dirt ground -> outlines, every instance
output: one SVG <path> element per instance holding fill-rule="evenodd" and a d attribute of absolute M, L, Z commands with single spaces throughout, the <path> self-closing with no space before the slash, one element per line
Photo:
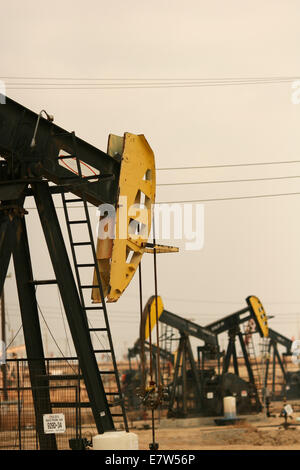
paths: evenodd
<path fill-rule="evenodd" d="M 206 426 L 187 428 L 176 427 L 172 428 L 156 430 L 156 440 L 159 444 L 159 450 L 300 450 L 300 426 L 294 426 L 294 429 L 289 429 L 285 430 L 278 427 L 283 420 L 282 418 L 269 418 L 267 422 L 248 422 L 240 423 L 234 426 Z M 152 435 L 151 430 L 132 429 L 132 431 L 138 435 L 139 441 L 139 448 L 142 450 L 147 450 L 152 439 Z"/>

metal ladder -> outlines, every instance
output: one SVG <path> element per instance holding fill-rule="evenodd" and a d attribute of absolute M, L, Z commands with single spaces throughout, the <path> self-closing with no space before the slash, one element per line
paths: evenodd
<path fill-rule="evenodd" d="M 249 360 L 251 364 L 252 368 L 252 371 L 255 384 L 259 398 L 262 400 L 263 390 L 263 382 L 262 371 L 260 368 L 257 358 L 253 339 L 253 334 L 254 332 L 247 333 L 246 328 L 248 327 L 244 327 L 244 334 L 248 334 L 250 336 L 250 340 L 246 347 L 249 356 Z"/>
<path fill-rule="evenodd" d="M 263 400 L 265 401 L 267 389 L 268 389 L 268 381 L 264 379 L 267 379 L 266 375 L 267 367 L 267 362 L 269 358 L 269 350 L 270 338 L 268 337 L 264 337 L 262 338 L 261 339 L 260 345 L 261 365 L 262 386 L 263 390 Z"/>
<path fill-rule="evenodd" d="M 102 371 L 99 369 L 100 376 L 110 374 L 114 375 L 116 387 L 116 391 L 105 391 L 107 396 L 118 397 L 115 401 L 108 401 L 110 408 L 121 406 L 121 413 L 110 413 L 113 418 L 119 417 L 123 418 L 123 426 L 128 433 L 128 424 L 116 360 L 109 323 L 106 305 L 96 253 L 89 213 L 87 201 L 83 193 L 82 197 L 68 198 L 62 192 L 62 199 L 67 228 L 75 271 L 78 289 L 83 311 L 85 315 L 87 328 L 91 334 L 101 332 L 107 336 L 109 347 L 101 349 L 94 349 L 94 354 L 110 354 L 113 367 L 113 371 Z M 72 145 L 74 154 L 70 155 L 60 156 L 59 160 L 70 159 L 76 159 L 77 175 L 73 177 L 75 182 L 77 178 L 83 179 L 80 158 L 77 151 L 75 132 L 69 134 L 72 139 Z M 84 293 L 85 290 L 95 289 L 99 289 L 101 304 L 94 306 L 86 305 Z M 92 256 L 92 262 L 88 263 L 78 263 L 77 247 L 86 246 L 90 248 Z M 74 241 L 72 226 L 85 225 L 88 230 L 88 240 L 80 241 Z M 75 203 L 81 203 L 84 210 L 84 218 L 77 220 L 70 219 L 69 209 Z M 82 268 L 90 268 L 96 275 L 96 284 L 82 284 Z M 97 311 L 103 316 L 105 327 L 91 327 L 91 322 L 89 319 L 89 312 Z M 92 335 L 91 340 L 93 345 Z"/>
<path fill-rule="evenodd" d="M 169 325 L 164 325 L 164 329 L 162 337 L 163 338 L 163 342 L 162 346 L 164 350 L 170 353 L 172 353 L 172 349 L 173 343 L 172 344 L 173 330 Z M 161 373 L 161 377 L 164 385 L 168 385 L 170 381 L 168 363 L 166 360 L 162 361 Z"/>

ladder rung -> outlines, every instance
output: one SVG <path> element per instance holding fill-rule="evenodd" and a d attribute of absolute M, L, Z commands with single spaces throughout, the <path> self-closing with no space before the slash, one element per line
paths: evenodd
<path fill-rule="evenodd" d="M 87 220 L 85 219 L 83 220 L 75 220 L 67 222 L 70 224 L 82 224 L 87 223 Z"/>
<path fill-rule="evenodd" d="M 107 371 L 103 371 L 99 370 L 99 373 L 102 374 L 115 374 L 117 373 L 113 370 Z"/>
<path fill-rule="evenodd" d="M 81 375 L 66 374 L 60 375 L 52 375 L 46 374 L 39 377 L 44 378 L 50 380 L 56 381 L 57 380 L 80 380 L 84 377 Z"/>
<path fill-rule="evenodd" d="M 96 288 L 100 288 L 100 286 L 98 285 L 82 285 L 81 288 L 84 289 Z"/>
<path fill-rule="evenodd" d="M 96 354 L 103 353 L 112 353 L 112 350 L 110 349 L 102 349 L 98 350 L 94 350 L 95 355 Z"/>
<path fill-rule="evenodd" d="M 54 408 L 90 408 L 91 406 L 89 402 L 52 402 L 51 405 Z"/>
<path fill-rule="evenodd" d="M 101 306 L 93 307 L 85 307 L 85 310 L 96 310 L 103 309 L 103 308 L 102 304 Z"/>
<path fill-rule="evenodd" d="M 119 413 L 111 413 L 111 416 L 114 417 L 123 417 L 123 414 Z"/>
<path fill-rule="evenodd" d="M 105 395 L 112 396 L 120 396 L 120 394 L 117 390 L 116 392 L 106 392 Z"/>
<path fill-rule="evenodd" d="M 107 331 L 107 328 L 89 328 L 90 333 L 91 332 L 102 331 Z"/>
<path fill-rule="evenodd" d="M 124 402 L 123 398 L 122 400 L 119 400 L 115 402 L 111 403 L 108 404 L 109 408 L 111 408 L 119 406 L 121 406 Z"/>
<path fill-rule="evenodd" d="M 80 268 L 85 267 L 95 267 L 95 264 L 93 263 L 80 263 L 75 265 Z"/>
<path fill-rule="evenodd" d="M 74 246 L 81 246 L 92 245 L 92 243 L 90 242 L 72 242 L 71 245 Z"/>
<path fill-rule="evenodd" d="M 83 202 L 83 199 L 79 198 L 76 198 L 72 199 L 65 199 L 65 202 L 68 203 L 79 202 Z"/>
<path fill-rule="evenodd" d="M 31 283 L 29 284 L 38 285 L 44 285 L 53 284 L 57 284 L 57 280 L 34 280 L 29 282 Z"/>

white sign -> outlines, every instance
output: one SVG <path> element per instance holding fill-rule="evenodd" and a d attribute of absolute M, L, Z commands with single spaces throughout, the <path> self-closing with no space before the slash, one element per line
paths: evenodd
<path fill-rule="evenodd" d="M 284 408 L 288 416 L 291 416 L 293 413 L 293 407 L 292 409 L 291 405 L 287 404 L 289 405 L 285 405 Z"/>
<path fill-rule="evenodd" d="M 44 414 L 43 417 L 44 432 L 45 434 L 49 434 L 64 433 L 66 430 L 65 422 L 65 418 L 64 414 Z"/>
<path fill-rule="evenodd" d="M 291 347 L 292 354 L 291 358 L 293 363 L 296 364 L 300 364 L 300 340 L 294 340 Z"/>
<path fill-rule="evenodd" d="M 213 399 L 214 395 L 213 392 L 208 392 L 207 395 L 207 399 Z"/>
<path fill-rule="evenodd" d="M 6 347 L 5 343 L 1 340 L 0 341 L 0 365 L 2 365 L 6 363 Z"/>

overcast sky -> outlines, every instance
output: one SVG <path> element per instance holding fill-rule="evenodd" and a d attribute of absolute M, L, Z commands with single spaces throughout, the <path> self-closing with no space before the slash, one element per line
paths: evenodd
<path fill-rule="evenodd" d="M 124 89 L 41 90 L 37 84 L 28 89 L 15 89 L 14 82 L 24 83 L 27 76 L 29 83 L 57 83 L 57 78 L 150 79 L 176 79 L 246 77 L 300 77 L 300 1 L 252 0 L 213 0 L 168 1 L 162 0 L 74 1 L 0 0 L 2 21 L 0 30 L 1 76 L 6 77 L 7 95 L 37 112 L 44 108 L 55 117 L 56 123 L 105 151 L 109 132 L 121 135 L 125 132 L 144 134 L 153 150 L 157 168 L 300 160 L 300 106 L 291 103 L 291 83 L 227 86 Z M 158 261 L 159 292 L 167 309 L 205 324 L 245 306 L 245 298 L 252 294 L 260 297 L 268 314 L 277 316 L 271 322 L 272 327 L 289 336 L 300 338 L 300 195 L 210 202 L 205 204 L 205 242 L 202 251 L 186 252 L 183 242 L 173 242 L 182 248 L 178 254 L 160 255 Z M 157 201 L 197 200 L 252 195 L 300 192 L 299 179 L 270 181 L 157 187 Z M 300 175 L 300 164 L 158 172 L 158 183 L 166 183 L 257 178 L 276 176 Z M 136 277 L 119 302 L 109 307 L 112 329 L 118 356 L 122 355 L 138 336 L 139 317 L 138 287 Z M 35 279 L 52 278 L 33 200 L 28 199 L 29 213 L 27 217 Z M 44 315 L 63 352 L 67 348 L 56 288 L 39 288 L 38 297 Z M 9 328 L 15 332 L 21 324 L 14 278 L 6 280 L 6 294 Z M 144 301 L 153 293 L 152 257 L 148 255 L 143 264 Z M 47 349 L 57 355 L 56 348 L 48 336 Z M 90 209 L 94 221 L 96 209 Z M 21 334 L 16 343 L 23 343 Z"/>

